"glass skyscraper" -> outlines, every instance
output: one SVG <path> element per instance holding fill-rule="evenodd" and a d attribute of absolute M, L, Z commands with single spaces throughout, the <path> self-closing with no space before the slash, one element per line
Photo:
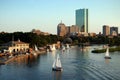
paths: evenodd
<path fill-rule="evenodd" d="M 76 10 L 76 24 L 79 28 L 81 32 L 87 32 L 88 34 L 88 9 L 80 9 Z"/>

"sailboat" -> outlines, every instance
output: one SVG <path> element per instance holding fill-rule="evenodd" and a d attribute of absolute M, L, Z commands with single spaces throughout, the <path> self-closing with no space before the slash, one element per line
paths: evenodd
<path fill-rule="evenodd" d="M 32 52 L 34 56 L 37 56 L 37 54 L 39 51 L 36 45 L 35 44 L 34 51 Z"/>
<path fill-rule="evenodd" d="M 57 57 L 54 62 L 52 68 L 53 71 L 62 71 L 63 70 L 62 67 L 60 59 L 59 54 L 57 54 Z"/>
<path fill-rule="evenodd" d="M 51 45 L 50 46 L 50 51 L 55 51 L 56 50 L 55 45 L 55 44 Z"/>
<path fill-rule="evenodd" d="M 105 55 L 105 59 L 111 59 L 111 57 L 109 55 L 109 47 L 107 47 L 106 54 Z"/>
<path fill-rule="evenodd" d="M 38 51 L 38 49 L 36 45 L 35 46 L 35 51 Z"/>
<path fill-rule="evenodd" d="M 67 45 L 66 43 L 66 49 L 69 49 L 70 48 L 68 43 Z"/>

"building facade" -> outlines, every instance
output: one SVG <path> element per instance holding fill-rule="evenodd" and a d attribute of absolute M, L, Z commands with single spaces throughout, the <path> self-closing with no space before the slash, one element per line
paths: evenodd
<path fill-rule="evenodd" d="M 110 35 L 110 27 L 108 25 L 104 25 L 103 28 L 103 35 L 106 36 Z"/>
<path fill-rule="evenodd" d="M 66 34 L 66 28 L 65 24 L 61 22 L 61 23 L 58 24 L 57 29 L 57 35 L 61 36 L 65 36 Z"/>
<path fill-rule="evenodd" d="M 118 34 L 118 27 L 110 27 L 110 35 L 115 36 L 119 35 Z"/>
<path fill-rule="evenodd" d="M 17 41 L 11 41 L 5 44 L 3 44 L 3 48 L 9 51 L 10 53 L 15 52 L 21 52 L 19 51 L 26 52 L 29 48 L 29 44 L 21 41 L 19 40 Z"/>
<path fill-rule="evenodd" d="M 81 32 L 85 32 L 88 33 L 88 9 L 80 9 L 76 10 L 76 24 L 79 28 Z"/>
<path fill-rule="evenodd" d="M 33 29 L 31 32 L 36 34 L 39 35 L 51 35 L 47 32 L 43 32 L 37 29 Z"/>
<path fill-rule="evenodd" d="M 79 27 L 75 25 L 73 25 L 70 27 L 70 31 L 68 32 L 72 33 L 76 33 L 79 32 Z"/>
<path fill-rule="evenodd" d="M 59 23 L 57 27 L 57 35 L 60 36 L 66 36 L 71 34 L 72 33 L 78 33 L 79 31 L 79 27 L 75 25 L 69 26 L 65 26 L 65 24 L 63 23 Z"/>

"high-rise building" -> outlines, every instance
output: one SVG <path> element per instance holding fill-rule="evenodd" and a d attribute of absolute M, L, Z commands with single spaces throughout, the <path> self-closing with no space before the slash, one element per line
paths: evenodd
<path fill-rule="evenodd" d="M 81 32 L 85 32 L 88 33 L 88 9 L 80 9 L 76 10 L 76 24 L 79 28 Z"/>
<path fill-rule="evenodd" d="M 61 22 L 61 23 L 58 24 L 57 29 L 57 35 L 60 36 L 67 36 L 71 34 L 72 33 L 78 33 L 79 31 L 79 27 L 75 25 L 69 26 L 65 26 L 65 24 Z"/>
<path fill-rule="evenodd" d="M 117 36 L 118 34 L 118 27 L 110 27 L 110 35 Z"/>
<path fill-rule="evenodd" d="M 103 34 L 104 36 L 108 36 L 110 33 L 110 27 L 108 25 L 104 25 L 103 28 Z"/>
<path fill-rule="evenodd" d="M 65 24 L 61 22 L 61 23 L 58 24 L 57 29 L 57 35 L 61 36 L 65 36 L 66 34 L 66 28 Z"/>

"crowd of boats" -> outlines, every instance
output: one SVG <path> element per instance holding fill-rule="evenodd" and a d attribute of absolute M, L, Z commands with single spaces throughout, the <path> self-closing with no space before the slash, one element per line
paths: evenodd
<path fill-rule="evenodd" d="M 36 57 L 41 54 L 48 52 L 52 52 L 57 50 L 58 49 L 63 50 L 61 51 L 66 51 L 64 50 L 69 48 L 69 44 L 63 44 L 59 47 L 61 48 L 56 47 L 56 45 L 54 44 L 50 45 L 49 45 L 45 48 L 42 47 L 41 49 L 39 48 L 35 45 L 33 49 L 31 50 L 30 48 L 28 51 L 24 52 L 8 53 L 9 52 L 2 53 L 2 57 L 1 55 L 2 60 L 0 60 L 0 64 L 3 64 L 11 59 L 11 58 L 18 57 L 21 55 L 27 55 L 29 57 L 34 56 L 32 57 Z"/>
<path fill-rule="evenodd" d="M 55 71 L 62 71 L 63 70 L 60 58 L 59 53 L 57 53 L 54 60 L 52 67 L 52 70 Z M 25 55 L 27 55 L 30 56 L 28 55 L 38 56 L 38 55 L 41 51 L 38 49 L 36 45 L 35 44 L 34 49 L 31 53 L 27 53 L 26 51 Z M 47 52 L 52 52 L 57 50 L 56 46 L 54 43 L 53 45 L 49 45 L 46 49 Z M 70 48 L 70 45 L 68 44 L 62 44 L 59 49 L 60 50 L 64 52 L 65 50 Z M 107 46 L 106 49 L 105 57 L 103 58 L 107 59 L 111 59 L 111 56 L 109 54 L 109 46 Z M 10 58 L 14 57 L 14 55 L 10 55 L 10 56 L 7 57 Z"/>
<path fill-rule="evenodd" d="M 47 52 L 51 52 L 56 50 L 57 49 L 54 43 L 53 45 L 49 45 L 47 48 Z M 69 49 L 70 48 L 69 44 L 63 44 L 60 46 L 60 50 L 65 51 L 65 49 Z"/>

